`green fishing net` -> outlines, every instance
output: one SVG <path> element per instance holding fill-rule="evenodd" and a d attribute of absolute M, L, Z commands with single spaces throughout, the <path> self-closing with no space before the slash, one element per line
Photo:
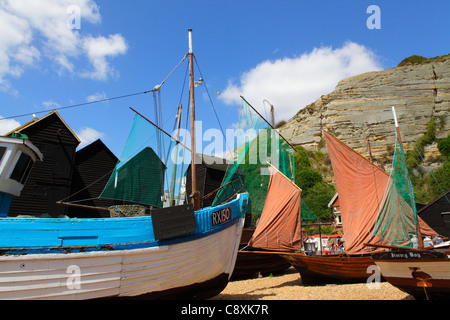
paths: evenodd
<path fill-rule="evenodd" d="M 184 191 L 182 187 L 185 173 L 191 157 L 190 152 L 144 118 L 136 114 L 128 137 L 125 146 L 117 164 L 111 176 L 100 197 L 142 204 L 157 207 L 168 206 L 172 199 L 179 203 L 184 200 Z"/>
<path fill-rule="evenodd" d="M 409 176 L 405 156 L 400 142 L 397 135 L 390 177 L 379 212 L 378 218 L 374 228 L 374 234 L 393 245 L 407 247 L 411 247 L 415 244 L 410 240 L 417 236 L 417 213 L 416 209 L 413 188 Z"/>
<path fill-rule="evenodd" d="M 318 221 L 320 220 L 318 216 L 316 216 L 313 212 L 307 205 L 303 200 L 303 198 L 301 198 L 301 220 L 304 221 Z"/>
<path fill-rule="evenodd" d="M 236 131 L 234 145 L 235 147 L 231 161 L 228 158 L 229 164 L 222 185 L 215 198 L 213 205 L 217 205 L 226 201 L 238 192 L 248 192 L 249 196 L 249 203 L 247 208 L 247 212 L 260 214 L 262 212 L 268 189 L 270 177 L 268 167 L 269 163 L 274 166 L 290 179 L 295 180 L 293 149 L 280 136 L 276 129 L 272 129 L 244 100 L 239 115 L 239 121 L 236 127 Z"/>

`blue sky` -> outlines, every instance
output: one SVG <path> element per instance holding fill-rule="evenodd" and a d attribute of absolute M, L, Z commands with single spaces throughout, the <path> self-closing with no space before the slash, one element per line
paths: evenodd
<path fill-rule="evenodd" d="M 0 134 L 32 119 L 31 115 L 16 117 L 23 114 L 36 113 L 39 118 L 57 108 L 150 90 L 164 79 L 188 51 L 187 29 L 193 28 L 194 53 L 223 128 L 231 128 L 237 121 L 241 94 L 264 114 L 268 108 L 267 100 L 275 106 L 276 120 L 288 120 L 299 110 L 323 95 L 332 92 L 338 81 L 357 74 L 395 67 L 403 59 L 414 54 L 430 57 L 449 54 L 450 4 L 447 0 L 420 1 L 344 0 L 305 1 L 301 0 L 158 1 L 130 0 L 0 0 L 0 118 Z M 118 157 L 124 144 L 134 113 L 129 110 L 130 105 L 154 121 L 153 98 L 152 93 L 58 111 L 85 144 L 100 138 Z M 164 128 L 169 131 L 173 130 L 175 112 L 179 101 L 187 64 L 183 63 L 166 82 L 161 91 Z M 204 86 L 196 88 L 197 118 L 203 121 L 203 129 L 219 127 Z M 371 20 L 376 12 L 367 10 L 371 4 L 379 8 L 379 20 Z M 378 22 L 381 29 L 369 29 L 367 23 L 368 18 L 372 23 Z M 67 23 L 70 17 L 74 27 L 79 20 L 79 28 L 70 28 Z M 186 93 L 182 104 L 188 102 Z M 201 77 L 196 67 L 196 78 Z"/>

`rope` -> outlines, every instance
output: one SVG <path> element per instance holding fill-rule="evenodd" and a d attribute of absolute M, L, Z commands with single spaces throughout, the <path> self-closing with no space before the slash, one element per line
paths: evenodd
<path fill-rule="evenodd" d="M 219 119 L 218 115 L 211 97 L 209 92 L 203 75 L 200 69 L 200 67 L 194 54 L 195 63 L 196 61 L 197 68 L 203 80 L 204 86 L 205 84 L 205 89 L 211 104 L 216 118 L 217 120 L 223 135 L 223 137 L 226 137 L 226 135 L 224 130 Z M 229 141 L 225 141 L 229 150 L 234 150 L 232 149 L 231 149 L 227 142 Z"/>
<path fill-rule="evenodd" d="M 61 110 L 78 107 L 99 103 L 130 97 L 140 95 L 146 94 L 152 92 L 154 92 L 154 90 L 147 90 L 149 91 L 144 91 L 136 93 L 128 94 L 120 96 L 109 98 L 94 101 L 83 103 L 68 106 L 56 108 L 53 109 L 55 110 Z M 48 110 L 44 110 L 40 111 L 37 111 L 29 113 L 18 115 L 0 118 L 0 121 L 10 119 L 28 116 L 35 114 L 47 113 L 50 111 Z"/>

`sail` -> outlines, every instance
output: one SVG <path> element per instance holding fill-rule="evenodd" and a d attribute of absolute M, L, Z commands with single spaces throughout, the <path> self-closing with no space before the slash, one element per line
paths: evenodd
<path fill-rule="evenodd" d="M 433 237 L 438 234 L 424 222 L 417 214 L 415 203 L 413 187 L 409 178 L 405 156 L 397 133 L 396 138 L 395 150 L 392 163 L 392 168 L 388 186 L 384 198 L 383 204 L 380 208 L 377 221 L 374 230 L 375 235 L 395 246 L 413 247 L 414 243 L 410 239 L 417 237 L 418 231 L 424 236 L 426 235 Z"/>
<path fill-rule="evenodd" d="M 183 147 L 179 145 L 169 136 L 165 134 L 157 127 L 139 115 L 135 114 L 132 126 L 124 148 L 118 162 L 107 183 L 100 197 L 148 205 L 160 208 L 169 204 L 169 194 L 170 190 L 176 190 L 176 196 L 183 192 L 182 187 L 183 175 L 186 170 L 188 161 L 182 161 L 189 158 L 191 153 L 186 150 L 184 157 L 180 156 L 183 152 Z M 175 184 L 175 188 L 171 188 L 171 183 Z"/>
<path fill-rule="evenodd" d="M 271 174 L 269 184 L 268 191 L 263 210 L 260 220 L 252 237 L 249 242 L 249 246 L 256 248 L 267 250 L 288 251 L 299 250 L 301 247 L 301 224 L 300 220 L 301 198 L 301 189 L 275 168 L 270 165 L 269 170 Z"/>
<path fill-rule="evenodd" d="M 389 176 L 386 173 L 329 133 L 324 132 L 326 142 L 336 182 L 336 186 L 339 198 L 345 242 L 346 252 L 349 254 L 360 254 L 373 252 L 373 248 L 365 247 L 364 244 L 369 242 L 373 232 L 373 228 L 377 218 L 381 202 L 389 180 Z"/>

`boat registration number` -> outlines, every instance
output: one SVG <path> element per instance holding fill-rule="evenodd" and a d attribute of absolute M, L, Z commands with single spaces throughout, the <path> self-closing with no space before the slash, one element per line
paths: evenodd
<path fill-rule="evenodd" d="M 230 208 L 225 208 L 215 212 L 212 212 L 212 225 L 214 226 L 222 224 L 230 220 L 231 218 L 231 212 Z"/>

